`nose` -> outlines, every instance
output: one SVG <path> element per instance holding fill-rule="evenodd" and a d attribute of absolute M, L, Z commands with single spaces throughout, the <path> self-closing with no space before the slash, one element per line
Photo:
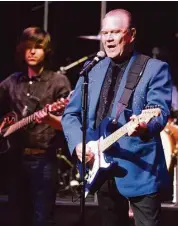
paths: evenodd
<path fill-rule="evenodd" d="M 35 54 L 35 48 L 31 48 L 30 51 L 31 54 Z"/>
<path fill-rule="evenodd" d="M 111 41 L 115 38 L 113 38 L 113 34 L 112 33 L 108 33 L 106 39 L 107 41 Z"/>

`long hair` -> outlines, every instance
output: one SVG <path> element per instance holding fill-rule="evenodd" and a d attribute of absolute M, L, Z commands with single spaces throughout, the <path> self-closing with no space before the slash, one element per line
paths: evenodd
<path fill-rule="evenodd" d="M 25 60 L 25 51 L 27 48 L 36 47 L 41 46 L 39 47 L 43 48 L 45 53 L 44 66 L 46 68 L 50 67 L 50 63 L 52 51 L 51 38 L 48 32 L 44 31 L 42 28 L 38 27 L 27 27 L 23 32 L 20 38 L 19 44 L 17 45 L 16 50 L 16 59 L 17 63 L 20 68 L 20 69 L 25 70 L 27 67 Z"/>

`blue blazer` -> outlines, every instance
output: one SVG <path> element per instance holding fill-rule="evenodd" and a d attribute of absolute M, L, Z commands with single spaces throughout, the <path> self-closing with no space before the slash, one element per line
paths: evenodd
<path fill-rule="evenodd" d="M 134 94 L 127 109 L 120 115 L 118 122 L 121 126 L 125 124 L 129 121 L 129 117 L 134 114 L 138 116 L 146 106 L 159 105 L 161 109 L 161 115 L 155 118 L 148 123 L 148 130 L 151 137 L 148 141 L 144 141 L 138 136 L 134 137 L 124 136 L 118 140 L 117 145 L 112 152 L 107 155 L 111 155 L 120 167 L 124 168 L 126 175 L 122 177 L 115 177 L 117 187 L 121 194 L 127 197 L 133 197 L 157 192 L 162 186 L 165 187 L 169 182 L 169 177 L 167 169 L 162 145 L 160 137 L 160 132 L 166 124 L 170 112 L 172 87 L 171 78 L 168 67 L 168 64 L 156 59 L 150 59 L 147 64 L 141 79 L 135 90 Z M 82 142 L 82 133 L 81 129 L 82 121 L 81 103 L 83 77 L 80 77 L 78 81 L 72 97 L 68 105 L 65 110 L 62 120 L 63 127 L 65 136 L 68 143 L 69 149 L 72 154 L 77 144 Z M 89 129 L 93 129 L 96 117 L 96 107 L 99 99 L 100 93 L 105 76 L 110 63 L 110 58 L 107 57 L 100 61 L 89 73 L 89 77 L 88 112 L 87 124 Z M 134 52 L 123 75 L 113 106 L 111 115 L 113 118 L 116 114 L 117 104 L 121 96 L 125 86 L 129 69 L 136 56 L 138 53 Z"/>

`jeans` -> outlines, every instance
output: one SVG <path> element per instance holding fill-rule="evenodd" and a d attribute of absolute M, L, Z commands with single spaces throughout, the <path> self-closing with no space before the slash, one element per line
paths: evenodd
<path fill-rule="evenodd" d="M 49 160 L 48 156 L 39 155 L 31 156 L 23 156 L 21 162 L 19 159 L 13 163 L 14 167 L 10 172 L 9 189 L 9 198 L 10 216 L 12 217 L 11 222 L 13 226 L 46 226 L 51 212 L 54 205 L 56 195 L 57 177 L 57 162 L 55 158 Z"/>

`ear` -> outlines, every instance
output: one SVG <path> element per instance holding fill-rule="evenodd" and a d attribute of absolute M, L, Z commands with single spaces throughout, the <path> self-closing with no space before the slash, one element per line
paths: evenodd
<path fill-rule="evenodd" d="M 131 28 L 130 33 L 131 31 L 131 37 L 130 42 L 133 42 L 135 40 L 136 34 L 136 29 L 135 28 Z"/>

